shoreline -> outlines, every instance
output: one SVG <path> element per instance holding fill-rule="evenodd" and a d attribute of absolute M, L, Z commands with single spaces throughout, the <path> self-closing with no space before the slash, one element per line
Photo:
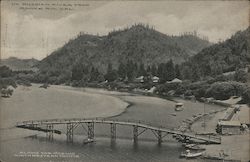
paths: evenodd
<path fill-rule="evenodd" d="M 176 102 L 174 103 L 178 102 L 178 100 L 190 101 L 191 100 L 174 97 L 176 98 L 171 97 L 171 99 L 167 97 L 158 95 L 151 95 L 139 94 L 131 92 L 123 92 L 111 90 L 109 90 L 101 88 L 91 88 L 93 87 L 81 88 L 72 87 L 70 86 L 53 85 L 48 89 L 53 88 L 54 88 L 58 90 L 63 90 L 75 92 L 79 92 L 83 94 L 89 93 L 94 94 L 101 95 L 105 95 L 111 97 L 113 97 L 128 105 L 125 106 L 120 110 L 116 112 L 114 112 L 109 115 L 97 115 L 93 117 L 106 118 L 113 118 L 118 117 L 127 112 L 129 108 L 130 108 L 137 105 L 136 104 L 125 99 L 121 97 L 124 96 L 137 96 L 152 97 L 165 100 L 167 101 Z M 194 123 L 199 122 L 199 119 L 192 119 L 191 118 L 192 122 L 184 122 L 184 124 L 188 124 L 188 127 L 183 131 L 191 131 L 191 128 Z M 209 114 L 202 115 L 200 118 L 207 115 L 215 114 L 221 111 L 224 111 L 225 109 L 221 110 L 219 110 L 214 112 L 210 112 Z M 33 86 L 37 87 L 40 84 L 33 84 Z M 186 118 L 183 120 L 191 120 L 187 118 Z M 178 129 L 178 127 L 175 127 L 175 129 Z M 225 106 L 219 105 L 220 106 L 224 107 Z M 199 103 L 201 103 L 200 100 Z"/>
<path fill-rule="evenodd" d="M 123 109 L 125 110 L 119 114 L 107 117 L 106 117 L 103 119 L 108 119 L 118 117 L 125 113 L 126 113 L 127 109 L 128 109 L 134 105 L 134 103 L 123 100 L 123 102 L 125 102 L 129 105 L 125 106 L 127 107 Z"/>
<path fill-rule="evenodd" d="M 137 96 L 154 97 L 159 99 L 163 99 L 169 101 L 177 103 L 179 101 L 177 100 L 192 101 L 189 99 L 185 99 L 178 97 L 169 97 L 158 95 L 151 95 L 140 93 L 139 94 L 132 91 L 124 92 L 112 90 L 110 90 L 103 88 L 83 87 L 80 88 L 76 87 L 68 86 L 54 85 L 52 86 L 61 89 L 71 90 L 75 91 L 84 92 L 95 94 L 106 95 L 117 98 L 123 102 L 127 103 L 127 105 L 123 110 L 123 111 L 114 115 L 107 116 L 102 118 L 107 118 L 107 119 L 111 118 L 118 117 L 127 112 L 128 108 L 133 107 L 131 106 L 136 106 L 136 104 L 132 102 L 126 100 L 121 97 L 122 96 Z M 185 123 L 189 125 L 189 127 L 183 132 L 189 131 L 193 132 L 191 128 L 194 123 L 199 122 L 199 120 L 205 116 L 215 115 L 216 113 L 221 112 L 226 110 L 228 108 L 225 108 L 221 110 L 218 110 L 204 114 L 200 117 L 198 119 L 194 119 L 191 123 Z M 228 105 L 232 105 L 222 102 L 210 102 L 208 103 L 197 100 L 195 103 L 198 101 L 198 103 L 203 103 L 207 105 L 213 105 L 213 104 L 217 105 L 221 107 L 228 107 Z M 190 120 L 188 118 L 184 120 Z M 178 127 L 174 128 L 177 129 Z"/>
<path fill-rule="evenodd" d="M 103 89 L 94 88 L 83 88 L 77 89 L 73 87 L 65 86 L 50 86 L 47 90 L 41 89 L 35 89 L 38 93 L 43 92 L 43 95 L 45 95 L 49 92 L 54 91 L 56 96 L 58 92 L 62 92 L 64 94 L 65 91 L 69 92 L 70 97 L 76 97 L 80 94 L 90 94 L 90 96 L 100 96 L 101 99 L 103 96 L 107 96 L 107 98 L 114 98 L 118 103 L 115 104 L 120 104 L 120 102 L 127 105 L 123 105 L 124 107 L 119 109 L 115 113 L 113 112 L 109 114 L 104 115 L 100 110 L 105 112 L 105 109 L 100 109 L 97 112 L 103 115 L 97 115 L 108 119 L 112 118 L 116 119 L 120 118 L 123 120 L 129 119 L 130 121 L 130 116 L 136 108 L 137 109 L 137 115 L 133 116 L 135 117 L 137 116 L 139 118 L 133 118 L 141 120 L 140 116 L 147 121 L 151 122 L 157 126 L 163 123 L 167 125 L 168 123 L 163 122 L 168 122 L 172 124 L 174 128 L 178 128 L 175 123 L 170 122 L 176 122 L 178 126 L 178 120 L 179 120 L 190 119 L 185 117 L 185 111 L 189 112 L 189 118 L 198 113 L 194 110 L 201 110 L 203 103 L 199 102 L 192 102 L 189 100 L 183 100 L 183 102 L 187 109 L 182 112 L 177 112 L 178 116 L 177 121 L 175 118 L 177 117 L 169 116 L 174 111 L 172 105 L 179 100 L 182 100 L 181 98 L 175 98 L 172 100 L 165 98 L 157 96 L 146 95 L 129 93 L 127 92 L 111 91 Z M 209 107 L 214 107 L 214 109 L 209 110 L 208 116 L 215 116 L 218 112 L 226 110 L 224 109 L 220 109 L 224 106 L 219 106 L 220 107 L 219 111 L 215 111 L 217 106 L 212 104 L 205 104 Z M 163 112 L 162 110 L 166 111 L 165 115 L 167 115 L 165 121 L 161 121 L 157 120 L 158 115 L 160 119 L 164 114 L 156 114 L 159 109 L 159 112 Z M 191 130 L 192 125 L 199 122 L 199 119 L 189 123 L 190 127 L 186 131 Z M 156 113 L 152 114 L 151 109 L 155 109 Z M 149 117 L 147 119 L 147 115 L 154 115 Z M 116 109 L 116 105 L 111 106 Z M 21 95 L 20 91 L 18 95 Z M 198 107 L 195 109 L 192 107 Z M 15 95 L 11 97 L 16 97 Z M 204 118 L 202 116 L 200 119 Z M 142 114 L 138 113 L 142 112 Z M 105 106 L 108 108 L 110 107 Z M 58 89 L 57 90 L 52 89 Z M 211 120 L 213 119 L 208 119 Z"/>

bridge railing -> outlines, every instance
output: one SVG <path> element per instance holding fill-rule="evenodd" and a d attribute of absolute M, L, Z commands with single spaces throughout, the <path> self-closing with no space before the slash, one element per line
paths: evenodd
<path fill-rule="evenodd" d="M 221 137 L 219 136 L 209 135 L 208 137 L 209 139 L 213 139 L 216 140 L 221 141 Z"/>
<path fill-rule="evenodd" d="M 164 126 L 158 124 L 154 124 L 151 122 L 146 121 L 142 120 L 130 120 L 132 119 L 124 120 L 111 119 L 103 118 L 72 118 L 68 119 L 53 119 L 35 120 L 31 120 L 19 122 L 16 123 L 17 127 L 19 125 L 32 125 L 37 124 L 37 125 L 41 124 L 54 123 L 67 123 L 74 122 L 91 121 L 93 122 L 98 121 L 103 121 L 103 122 L 108 121 L 115 122 L 113 123 L 120 122 L 124 122 L 137 124 L 143 124 L 148 126 L 161 128 L 165 129 L 174 130 L 174 128 L 168 128 Z"/>
<path fill-rule="evenodd" d="M 220 143 L 221 141 L 221 137 L 217 135 L 199 135 L 195 134 L 195 137 L 199 137 L 209 139 L 211 141 L 215 141 Z"/>

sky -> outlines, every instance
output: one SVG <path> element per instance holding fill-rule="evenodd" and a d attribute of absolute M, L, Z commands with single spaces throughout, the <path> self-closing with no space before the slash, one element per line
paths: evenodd
<path fill-rule="evenodd" d="M 42 59 L 58 48 L 62 47 L 65 43 L 74 38 L 81 32 L 93 34 L 105 35 L 113 29 L 118 29 L 130 26 L 136 23 L 143 23 L 151 25 L 157 30 L 163 33 L 171 35 L 179 35 L 180 33 L 193 31 L 195 30 L 200 34 L 208 37 L 211 42 L 216 42 L 227 39 L 237 31 L 246 29 L 249 25 L 249 1 L 161 1 L 97 1 L 86 1 L 70 0 L 66 1 L 40 0 L 3 0 L 1 3 L 1 13 L 2 17 L 1 24 L 1 58 L 15 57 L 22 58 L 31 58 Z"/>

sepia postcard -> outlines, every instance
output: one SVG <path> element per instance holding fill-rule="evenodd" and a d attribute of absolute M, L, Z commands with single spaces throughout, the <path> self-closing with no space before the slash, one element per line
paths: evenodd
<path fill-rule="evenodd" d="M 0 162 L 186 162 L 250 162 L 250 30 L 249 26 L 250 4 L 248 0 L 106 0 L 1 0 L 1 36 L 0 71 Z"/>

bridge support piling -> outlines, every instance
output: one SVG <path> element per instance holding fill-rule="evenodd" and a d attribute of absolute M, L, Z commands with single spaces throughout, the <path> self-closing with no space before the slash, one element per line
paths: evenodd
<path fill-rule="evenodd" d="M 88 131 L 88 139 L 94 139 L 94 122 L 89 122 L 87 123 Z"/>
<path fill-rule="evenodd" d="M 73 133 L 74 125 L 71 123 L 67 123 L 67 133 L 66 131 L 67 138 L 67 142 L 73 143 Z"/>
<path fill-rule="evenodd" d="M 111 140 L 115 140 L 116 138 L 116 124 L 115 123 L 111 123 Z"/>
<path fill-rule="evenodd" d="M 134 143 L 137 143 L 138 141 L 138 127 L 139 126 L 135 125 L 133 127 L 133 133 Z"/>
<path fill-rule="evenodd" d="M 158 138 L 158 145 L 161 145 L 162 141 L 162 131 L 158 130 L 157 132 Z"/>
<path fill-rule="evenodd" d="M 53 124 L 47 124 L 46 127 L 46 131 L 47 129 L 46 134 L 47 139 L 52 141 L 53 139 L 53 132 L 54 132 L 53 128 L 54 130 L 53 126 L 54 128 Z"/>

